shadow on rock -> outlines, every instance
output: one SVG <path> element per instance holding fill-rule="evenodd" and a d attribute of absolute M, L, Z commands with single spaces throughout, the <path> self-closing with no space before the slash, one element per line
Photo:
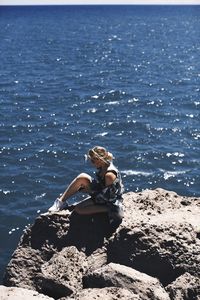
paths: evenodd
<path fill-rule="evenodd" d="M 73 247 L 86 256 L 86 260 L 95 251 L 102 248 L 106 239 L 110 237 L 117 228 L 119 224 L 110 225 L 109 220 L 106 214 L 102 214 L 91 216 L 81 216 L 73 212 L 70 216 L 64 211 L 57 213 L 40 215 L 32 226 L 26 230 L 20 240 L 18 247 L 14 253 L 4 275 L 4 284 L 8 286 L 17 286 L 26 288 L 29 287 L 33 289 L 40 290 L 49 289 L 49 286 L 52 281 L 52 278 L 41 273 L 44 264 L 51 261 L 52 258 L 61 253 L 62 249 Z M 64 279 L 57 283 L 56 278 L 57 274 L 53 279 L 59 291 Z M 100 255 L 99 261 L 101 261 L 103 256 L 105 255 Z M 66 285 L 63 290 L 69 289 Z M 91 264 L 96 265 L 92 262 L 93 258 L 91 258 Z M 66 273 L 65 269 L 62 274 Z M 40 279 L 38 284 L 38 278 Z"/>
<path fill-rule="evenodd" d="M 19 246 L 30 247 L 33 249 L 42 251 L 44 260 L 48 260 L 52 255 L 58 251 L 61 251 L 64 247 L 71 246 L 76 246 L 77 249 L 83 251 L 86 255 L 90 255 L 94 251 L 102 246 L 105 238 L 109 238 L 115 231 L 121 222 L 117 222 L 110 224 L 107 214 L 100 214 L 92 216 L 83 216 L 73 213 L 70 216 L 63 211 L 62 212 L 51 214 L 44 214 L 39 216 L 31 227 L 25 232 L 20 241 Z"/>
<path fill-rule="evenodd" d="M 65 238 L 63 241 L 63 247 L 67 245 L 68 246 L 75 246 L 80 251 L 82 251 L 88 256 L 93 253 L 96 249 L 101 248 L 104 243 L 105 238 L 109 238 L 114 233 L 121 222 L 117 222 L 110 224 L 107 214 L 102 214 L 91 216 L 81 216 L 75 213 L 70 216 L 70 226 Z"/>

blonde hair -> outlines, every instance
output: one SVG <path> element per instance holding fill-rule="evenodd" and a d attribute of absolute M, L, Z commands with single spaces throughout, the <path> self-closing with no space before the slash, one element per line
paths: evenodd
<path fill-rule="evenodd" d="M 107 151 L 106 148 L 100 146 L 96 146 L 94 147 L 88 151 L 88 156 L 90 159 L 94 157 L 96 157 L 102 160 L 107 163 L 109 163 L 114 159 L 113 154 Z"/>

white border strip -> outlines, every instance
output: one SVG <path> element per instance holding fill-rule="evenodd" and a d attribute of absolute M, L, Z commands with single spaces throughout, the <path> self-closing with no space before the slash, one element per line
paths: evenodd
<path fill-rule="evenodd" d="M 21 0 L 1 0 L 0 2 L 0 6 L 3 5 L 200 5 L 200 0 L 123 0 L 71 0 Z"/>

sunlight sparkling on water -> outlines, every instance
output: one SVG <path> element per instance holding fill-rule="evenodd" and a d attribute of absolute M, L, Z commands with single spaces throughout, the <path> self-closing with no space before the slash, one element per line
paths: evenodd
<path fill-rule="evenodd" d="M 182 195 L 199 196 L 199 170 L 200 166 L 199 149 L 200 129 L 199 125 L 200 89 L 200 56 L 200 23 L 198 7 L 177 8 L 141 7 L 71 7 L 60 7 L 5 8 L 0 17 L 1 55 L 0 88 L 1 167 L 0 236 L 5 242 L 1 250 L 0 265 L 1 273 L 5 263 L 12 251 L 25 227 L 32 222 L 37 215 L 45 211 L 71 180 L 75 176 L 80 172 L 88 172 L 92 175 L 94 170 L 89 162 L 85 162 L 84 157 L 90 147 L 98 144 L 107 147 L 116 156 L 115 163 L 121 171 L 126 191 L 138 191 L 160 187 L 174 191 Z"/>

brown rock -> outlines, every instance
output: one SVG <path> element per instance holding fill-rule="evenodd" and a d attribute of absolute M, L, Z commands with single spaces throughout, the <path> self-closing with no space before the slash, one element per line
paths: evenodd
<path fill-rule="evenodd" d="M 23 288 L 11 287 L 0 286 L 0 300 L 53 300 L 53 298 L 51 298 L 42 294 L 39 294 L 39 293 L 35 291 L 29 290 Z"/>
<path fill-rule="evenodd" d="M 177 278 L 186 273 L 190 274 L 187 285 L 193 285 L 193 277 L 198 278 L 200 274 L 199 254 L 200 250 L 200 198 L 179 197 L 176 193 L 159 189 L 155 190 L 149 190 L 139 193 L 128 193 L 124 195 L 125 214 L 123 221 L 118 227 L 110 225 L 107 215 L 101 214 L 93 216 L 80 216 L 74 213 L 70 216 L 64 211 L 52 214 L 47 213 L 38 217 L 35 222 L 23 235 L 7 267 L 4 279 L 4 284 L 10 286 L 24 287 L 44 292 L 50 296 L 63 297 L 74 299 L 85 293 L 95 294 L 93 289 L 82 289 L 82 278 L 90 274 L 95 274 L 96 270 L 104 270 L 104 266 L 115 262 L 123 271 L 127 266 L 140 272 L 156 278 L 167 288 L 168 293 L 172 293 L 171 283 L 174 287 Z M 112 289 L 121 287 L 109 287 L 109 292 L 106 285 L 104 292 L 112 293 Z M 136 281 L 137 290 L 141 284 Z M 94 286 L 96 293 L 99 293 Z"/>
<path fill-rule="evenodd" d="M 188 198 L 190 205 L 186 206 L 181 204 L 184 198 L 173 192 L 169 192 L 161 189 L 157 189 L 153 191 L 148 190 L 141 193 L 129 193 L 124 196 L 126 205 L 125 218 L 120 229 L 110 238 L 108 248 L 108 261 L 114 262 L 129 266 L 154 277 L 159 278 L 162 283 L 166 285 L 173 281 L 182 274 L 189 272 L 194 275 L 200 274 L 199 255 L 200 247 L 200 243 L 198 235 L 198 231 L 200 228 L 200 220 L 199 216 L 200 210 L 200 199 L 194 198 Z M 147 214 L 151 211 L 151 215 Z"/>
<path fill-rule="evenodd" d="M 107 265 L 88 274 L 84 276 L 84 286 L 87 288 L 98 288 L 111 287 L 111 286 L 123 288 L 130 291 L 134 294 L 138 295 L 142 300 L 154 299 L 155 300 L 168 300 L 170 299 L 163 287 L 161 287 L 159 280 L 137 271 L 129 267 L 124 266 L 117 264 L 111 263 Z"/>
<path fill-rule="evenodd" d="M 8 264 L 4 280 L 5 285 L 12 286 L 16 286 L 27 289 L 35 289 L 35 284 L 33 278 L 36 274 L 40 273 L 41 267 L 41 266 L 44 262 L 44 261 L 41 257 L 40 251 L 32 248 L 28 246 L 27 247 L 19 246 L 18 247 L 14 253 L 12 258 L 11 263 Z"/>
<path fill-rule="evenodd" d="M 82 289 L 82 276 L 87 268 L 87 262 L 84 253 L 80 252 L 73 246 L 65 248 L 61 251 L 57 253 L 47 262 L 42 265 L 41 270 L 41 274 L 37 276 L 37 283 L 38 289 L 45 294 L 50 295 L 57 299 L 63 296 L 72 294 L 78 290 Z"/>
<path fill-rule="evenodd" d="M 181 299 L 188 300 L 200 300 L 200 278 L 192 275 L 188 273 L 185 273 L 185 274 L 179 277 L 171 284 L 166 287 L 166 289 L 168 292 L 172 300 L 183 300 Z"/>
<path fill-rule="evenodd" d="M 137 295 L 129 291 L 124 288 L 108 287 L 104 288 L 100 288 L 102 289 L 95 288 L 89 289 L 84 289 L 79 293 L 74 296 L 74 298 L 64 298 L 67 300 L 73 300 L 71 299 L 78 300 L 101 300 L 99 299 L 108 300 L 141 300 L 141 298 Z M 59 300 L 63 300 L 65 299 L 61 299 Z"/>
<path fill-rule="evenodd" d="M 53 255 L 60 252 L 64 247 L 73 246 L 82 253 L 86 254 L 89 260 L 90 269 L 95 266 L 94 261 L 97 256 L 104 257 L 102 263 L 107 261 L 107 257 L 105 248 L 103 245 L 105 239 L 113 234 L 114 229 L 110 227 L 107 216 L 103 215 L 96 216 L 95 218 L 89 217 L 82 217 L 75 214 L 70 216 L 64 211 L 52 214 L 47 213 L 39 216 L 31 227 L 27 229 L 23 236 L 21 238 L 18 246 L 15 252 L 14 252 L 11 260 L 7 267 L 4 278 L 4 284 L 8 286 L 16 286 L 34 289 L 41 290 L 38 285 L 39 278 L 43 277 L 41 271 L 42 265 L 49 261 Z M 98 266 L 101 266 L 100 259 L 98 259 Z"/>

